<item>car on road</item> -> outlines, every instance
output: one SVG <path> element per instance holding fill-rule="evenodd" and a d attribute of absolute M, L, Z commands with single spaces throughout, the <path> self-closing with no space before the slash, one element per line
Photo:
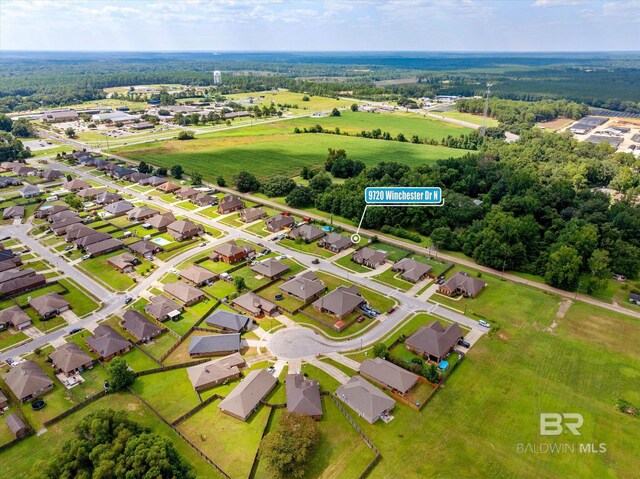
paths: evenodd
<path fill-rule="evenodd" d="M 128 296 L 126 298 L 125 296 L 124 304 L 129 304 L 133 299 L 132 297 Z"/>
<path fill-rule="evenodd" d="M 461 339 L 458 341 L 458 345 L 462 346 L 466 348 L 470 348 L 471 346 L 471 344 L 467 341 L 463 339 Z"/>
<path fill-rule="evenodd" d="M 70 335 L 75 334 L 83 330 L 81 329 L 83 328 L 74 328 L 69 331 L 69 333 Z"/>
<path fill-rule="evenodd" d="M 86 260 L 90 258 L 91 256 L 90 254 L 86 254 L 82 256 L 81 259 L 82 260 Z"/>
<path fill-rule="evenodd" d="M 258 242 L 258 243 L 255 244 L 260 247 L 264 247 L 264 244 Z"/>
<path fill-rule="evenodd" d="M 263 249 L 260 253 L 262 255 L 266 255 L 272 252 L 271 251 L 271 250 L 267 248 Z"/>
<path fill-rule="evenodd" d="M 199 245 L 202 247 L 206 246 L 208 244 L 205 242 L 203 242 Z"/>
<path fill-rule="evenodd" d="M 320 261 L 316 258 L 312 260 L 311 263 L 315 265 L 319 264 Z"/>
<path fill-rule="evenodd" d="M 5 241 L 10 239 L 12 237 L 8 236 L 4 236 L 6 237 L 1 238 L 0 241 Z"/>
<path fill-rule="evenodd" d="M 394 306 L 390 308 L 385 312 L 388 314 L 392 314 L 397 308 L 397 306 Z"/>
<path fill-rule="evenodd" d="M 287 259 L 287 256 L 285 255 L 281 255 L 276 258 L 279 260 L 283 260 Z"/>
<path fill-rule="evenodd" d="M 175 275 L 179 275 L 179 271 L 177 269 L 173 269 L 172 268 L 171 273 Z"/>
<path fill-rule="evenodd" d="M 14 361 L 13 360 L 12 358 L 8 358 L 7 357 L 6 362 L 10 367 L 12 365 Z"/>
<path fill-rule="evenodd" d="M 269 367 L 267 371 L 271 374 L 274 372 L 275 372 L 275 368 L 276 367 L 273 366 Z"/>
<path fill-rule="evenodd" d="M 27 248 L 26 248 L 22 250 L 21 253 L 30 253 L 31 250 Z"/>
<path fill-rule="evenodd" d="M 482 320 L 479 320 L 478 323 L 479 325 L 484 327 L 486 328 L 490 328 L 490 324 L 486 321 Z"/>

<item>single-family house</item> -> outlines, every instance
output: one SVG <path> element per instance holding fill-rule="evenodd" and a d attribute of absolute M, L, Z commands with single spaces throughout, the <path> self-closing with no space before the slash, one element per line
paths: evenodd
<path fill-rule="evenodd" d="M 238 198 L 232 195 L 226 195 L 219 201 L 218 208 L 218 214 L 227 214 L 245 208 L 245 203 Z"/>
<path fill-rule="evenodd" d="M 111 265 L 117 270 L 122 273 L 130 273 L 134 271 L 134 267 L 140 262 L 132 255 L 128 253 L 124 253 L 111 257 L 106 261 Z"/>
<path fill-rule="evenodd" d="M 18 191 L 21 197 L 26 198 L 33 198 L 38 196 L 41 194 L 40 190 L 37 186 L 31 185 L 26 185 Z"/>
<path fill-rule="evenodd" d="M 180 189 L 180 186 L 179 186 L 174 183 L 169 182 L 165 182 L 156 187 L 157 190 L 162 191 L 166 193 L 172 193 Z"/>
<path fill-rule="evenodd" d="M 238 419 L 244 421 L 256 410 L 260 403 L 273 389 L 277 383 L 276 378 L 264 369 L 257 369 L 248 373 L 241 383 L 228 394 L 225 399 L 221 401 L 218 407 L 220 411 Z"/>
<path fill-rule="evenodd" d="M 479 293 L 486 285 L 486 283 L 478 279 L 471 277 L 468 273 L 462 272 L 457 272 L 438 288 L 438 292 L 449 296 L 454 295 L 461 294 L 466 297 L 476 297 Z"/>
<path fill-rule="evenodd" d="M 326 313 L 339 319 L 342 319 L 358 308 L 362 304 L 366 302 L 355 285 L 348 287 L 342 285 L 325 295 L 321 297 L 312 303 L 314 309 L 322 313 Z"/>
<path fill-rule="evenodd" d="M 286 378 L 285 389 L 286 387 L 286 402 L 288 412 L 312 417 L 317 420 L 321 420 L 323 413 L 322 403 L 318 381 L 313 379 L 306 379 L 301 373 L 296 374 L 288 374 Z"/>
<path fill-rule="evenodd" d="M 105 205 L 113 203 L 122 200 L 122 198 L 120 194 L 103 191 L 97 195 L 94 201 L 100 205 Z"/>
<path fill-rule="evenodd" d="M 135 171 L 135 172 L 130 174 L 128 180 L 132 182 L 141 184 L 141 182 L 151 177 L 150 176 L 149 174 L 143 173 Z"/>
<path fill-rule="evenodd" d="M 32 360 L 28 360 L 11 368 L 8 373 L 2 376 L 6 384 L 20 402 L 24 403 L 44 394 L 53 389 L 53 380 Z"/>
<path fill-rule="evenodd" d="M 290 266 L 287 264 L 272 258 L 270 258 L 261 262 L 257 262 L 250 268 L 253 272 L 273 280 L 274 279 L 278 278 L 288 271 L 290 270 Z"/>
<path fill-rule="evenodd" d="M 168 226 L 176 221 L 176 219 L 172 212 L 168 212 L 163 214 L 158 214 L 146 220 L 146 224 L 155 229 L 162 232 L 166 230 Z"/>
<path fill-rule="evenodd" d="M 78 178 L 76 178 L 69 181 L 65 182 L 63 186 L 65 190 L 72 191 L 78 191 L 84 189 L 90 188 L 91 186 L 90 184 Z"/>
<path fill-rule="evenodd" d="M 135 207 L 127 213 L 127 218 L 131 221 L 143 221 L 156 215 L 160 212 L 147 206 L 143 206 L 141 207 Z"/>
<path fill-rule="evenodd" d="M 381 358 L 376 358 L 372 359 L 367 359 L 362 362 L 359 370 L 360 375 L 375 382 L 384 389 L 388 389 L 401 395 L 405 395 L 411 388 L 413 388 L 419 379 L 417 375 L 390 362 Z"/>
<path fill-rule="evenodd" d="M 145 181 L 146 184 L 153 187 L 157 187 L 167 182 L 167 179 L 162 177 L 155 176 L 151 176 L 146 180 Z"/>
<path fill-rule="evenodd" d="M 110 252 L 115 251 L 123 247 L 124 243 L 120 240 L 114 238 L 110 238 L 87 246 L 85 250 L 91 257 L 100 256 L 98 255 L 106 254 Z"/>
<path fill-rule="evenodd" d="M 252 248 L 246 245 L 239 246 L 235 241 L 231 241 L 216 246 L 213 250 L 213 254 L 209 257 L 213 260 L 220 260 L 229 264 L 235 263 L 255 254 L 255 250 Z"/>
<path fill-rule="evenodd" d="M 20 219 L 24 217 L 25 213 L 25 207 L 21 205 L 13 205 L 8 207 L 3 210 L 3 219 Z"/>
<path fill-rule="evenodd" d="M 325 291 L 327 288 L 323 282 L 311 271 L 307 271 L 291 279 L 280 286 L 280 290 L 292 296 L 306 304 L 317 299 L 321 293 Z"/>
<path fill-rule="evenodd" d="M 326 233 L 325 231 L 313 225 L 309 224 L 304 224 L 294 228 L 288 233 L 288 237 L 295 240 L 295 239 L 299 238 L 306 243 L 309 243 L 321 239 Z"/>
<path fill-rule="evenodd" d="M 53 215 L 69 209 L 67 205 L 54 205 L 50 207 L 43 207 L 36 212 L 34 216 L 39 219 L 47 218 L 51 215 Z"/>
<path fill-rule="evenodd" d="M 340 386 L 336 391 L 336 396 L 365 420 L 371 424 L 375 423 L 379 419 L 389 414 L 395 408 L 395 401 L 379 389 L 360 376 L 353 376 L 347 383 Z"/>
<path fill-rule="evenodd" d="M 277 214 L 265 220 L 266 228 L 271 232 L 276 232 L 280 231 L 285 228 L 290 228 L 295 224 L 295 220 L 292 216 L 283 214 Z"/>
<path fill-rule="evenodd" d="M 133 204 L 126 200 L 122 200 L 114 203 L 109 204 L 104 207 L 104 211 L 114 216 L 121 216 L 132 210 L 134 208 Z"/>
<path fill-rule="evenodd" d="M 200 336 L 195 336 L 190 339 L 189 348 L 189 355 L 192 357 L 204 357 L 222 355 L 226 355 L 240 351 L 242 348 L 242 339 L 239 333 Z"/>
<path fill-rule="evenodd" d="M 150 298 L 149 303 L 144 308 L 145 312 L 156 319 L 162 322 L 168 319 L 173 319 L 179 316 L 183 309 L 182 306 L 164 295 L 157 295 Z"/>
<path fill-rule="evenodd" d="M 167 233 L 173 237 L 177 241 L 182 241 L 187 240 L 200 235 L 204 233 L 204 227 L 200 224 L 196 224 L 189 220 L 177 220 L 167 226 Z"/>
<path fill-rule="evenodd" d="M 204 293 L 199 289 L 179 280 L 178 282 L 165 284 L 163 289 L 168 294 L 174 297 L 187 306 L 194 304 L 204 299 L 205 297 Z"/>
<path fill-rule="evenodd" d="M 196 392 L 201 392 L 205 390 L 238 378 L 241 376 L 241 368 L 246 367 L 246 362 L 238 352 L 230 355 L 187 368 L 187 374 Z"/>
<path fill-rule="evenodd" d="M 107 233 L 92 230 L 96 232 L 90 233 L 85 235 L 83 231 L 82 236 L 72 241 L 78 248 L 85 249 L 90 245 L 103 241 L 110 239 L 111 235 Z"/>
<path fill-rule="evenodd" d="M 248 312 L 254 316 L 259 317 L 265 314 L 273 317 L 278 314 L 278 310 L 277 305 L 263 298 L 252 292 L 248 292 L 232 300 L 232 303 L 239 308 Z"/>
<path fill-rule="evenodd" d="M 247 316 L 219 309 L 205 319 L 206 325 L 219 329 L 224 332 L 238 332 L 238 333 L 246 331 L 251 323 L 251 319 Z"/>
<path fill-rule="evenodd" d="M 199 193 L 199 191 L 191 187 L 186 186 L 178 189 L 175 193 L 175 195 L 183 200 L 187 200 L 193 197 Z"/>
<path fill-rule="evenodd" d="M 82 219 L 76 215 L 75 216 L 71 216 L 62 220 L 53 222 L 50 226 L 50 228 L 56 236 L 62 236 L 66 234 L 67 230 L 70 226 L 82 223 Z"/>
<path fill-rule="evenodd" d="M 10 325 L 17 330 L 25 329 L 31 325 L 31 318 L 17 305 L 15 305 L 0 311 L 0 330 L 7 329 Z"/>
<path fill-rule="evenodd" d="M 85 188 L 80 190 L 76 192 L 76 195 L 86 201 L 92 200 L 96 197 L 101 193 L 105 191 L 104 190 L 99 188 L 89 187 L 91 188 Z"/>
<path fill-rule="evenodd" d="M 358 264 L 374 269 L 379 266 L 384 264 L 387 260 L 387 256 L 386 252 L 367 247 L 364 247 L 354 252 L 351 259 L 357 264 Z"/>
<path fill-rule="evenodd" d="M 49 356 L 55 370 L 61 372 L 67 376 L 71 376 L 82 371 L 93 367 L 93 359 L 79 346 L 76 343 L 70 342 L 59 347 L 52 353 Z"/>
<path fill-rule="evenodd" d="M 0 274 L 1 275 L 9 274 L 9 278 L 0 282 L 0 296 L 7 297 L 20 293 L 23 293 L 37 288 L 46 284 L 46 277 L 42 274 L 35 273 L 34 269 L 22 270 L 7 270 L 1 273 Z"/>
<path fill-rule="evenodd" d="M 29 305 L 35 310 L 39 317 L 45 319 L 57 316 L 72 308 L 68 301 L 64 299 L 61 295 L 55 292 L 47 294 L 29 299 Z"/>
<path fill-rule="evenodd" d="M 90 349 L 100 356 L 103 361 L 107 361 L 117 356 L 125 353 L 133 347 L 131 343 L 111 327 L 107 325 L 99 325 L 94 331 L 93 335 L 86 338 L 86 343 L 89 348 Z"/>
<path fill-rule="evenodd" d="M 188 282 L 193 285 L 199 287 L 209 283 L 217 278 L 217 275 L 209 270 L 197 265 L 192 265 L 185 268 L 180 271 L 180 276 Z"/>
<path fill-rule="evenodd" d="M 75 211 L 69 210 L 70 209 L 65 209 L 60 211 L 51 213 L 48 215 L 47 220 L 50 223 L 56 223 L 62 220 L 70 218 L 79 218 L 79 214 Z"/>
<path fill-rule="evenodd" d="M 446 356 L 457 344 L 459 340 L 463 338 L 463 333 L 460 327 L 457 323 L 453 323 L 444 328 L 439 321 L 435 321 L 428 326 L 420 328 L 404 342 L 407 349 L 425 358 L 438 362 L 442 361 Z"/>
<path fill-rule="evenodd" d="M 205 206 L 209 206 L 217 203 L 217 198 L 202 192 L 198 192 L 196 195 L 191 197 L 190 201 L 195 204 L 202 207 Z"/>
<path fill-rule="evenodd" d="M 343 236 L 337 233 L 330 233 L 322 238 L 318 243 L 319 246 L 324 248 L 335 253 L 340 252 L 354 245 L 349 237 Z"/>
<path fill-rule="evenodd" d="M 129 333 L 140 342 L 147 342 L 162 333 L 162 330 L 155 324 L 149 320 L 137 311 L 130 309 L 123 313 L 121 325 L 123 329 Z"/>
<path fill-rule="evenodd" d="M 163 251 L 163 248 L 157 244 L 151 241 L 141 240 L 126 246 L 132 253 L 137 254 L 146 258 L 151 259 L 154 255 L 159 253 Z"/>
<path fill-rule="evenodd" d="M 46 170 L 42 170 L 39 174 L 39 176 L 45 180 L 45 182 L 55 181 L 56 180 L 65 176 L 60 171 L 53 169 L 48 169 Z"/>
<path fill-rule="evenodd" d="M 252 207 L 247 208 L 243 209 L 239 212 L 239 219 L 246 223 L 250 223 L 257 220 L 261 219 L 267 216 L 266 212 L 260 208 Z"/>
<path fill-rule="evenodd" d="M 414 283 L 416 283 L 426 277 L 432 269 L 430 265 L 408 258 L 403 258 L 392 266 L 392 271 L 401 273 L 401 277 L 405 280 Z"/>

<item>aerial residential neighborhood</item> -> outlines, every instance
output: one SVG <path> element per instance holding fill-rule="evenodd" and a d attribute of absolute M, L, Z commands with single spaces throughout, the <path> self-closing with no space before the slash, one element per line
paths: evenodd
<path fill-rule="evenodd" d="M 640 71 L 636 2 L 577 2 L 392 2 L 96 0 L 90 2 L 5 0 L 0 9 L 0 478 L 252 479 L 471 478 L 632 478 L 640 468 L 640 360 L 636 344 L 640 334 Z"/>

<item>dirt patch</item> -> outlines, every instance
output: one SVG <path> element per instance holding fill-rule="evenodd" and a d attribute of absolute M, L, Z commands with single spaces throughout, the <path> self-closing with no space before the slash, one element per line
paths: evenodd
<path fill-rule="evenodd" d="M 508 335 L 507 335 L 503 332 L 499 332 L 497 335 L 498 339 L 500 339 L 504 341 L 507 341 L 509 339 Z"/>
<path fill-rule="evenodd" d="M 551 121 L 538 123 L 539 127 L 551 130 L 556 130 L 568 125 L 574 121 L 574 120 L 566 118 L 559 118 Z"/>

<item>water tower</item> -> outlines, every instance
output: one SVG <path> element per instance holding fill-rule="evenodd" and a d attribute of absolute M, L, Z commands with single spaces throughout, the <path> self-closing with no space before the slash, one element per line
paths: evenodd
<path fill-rule="evenodd" d="M 221 72 L 217 70 L 213 72 L 213 80 L 214 84 L 221 84 Z"/>

